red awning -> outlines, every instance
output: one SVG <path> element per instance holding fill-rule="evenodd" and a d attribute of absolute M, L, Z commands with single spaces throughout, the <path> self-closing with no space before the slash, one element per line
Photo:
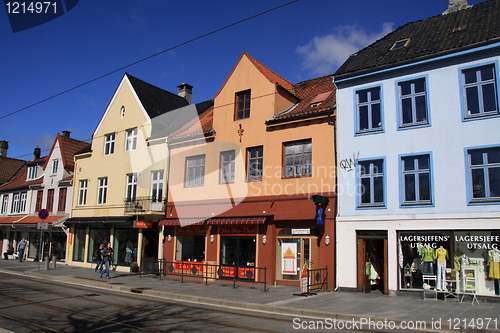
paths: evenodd
<path fill-rule="evenodd" d="M 267 218 L 268 217 L 233 217 L 231 218 L 211 218 L 206 222 L 209 224 L 264 224 Z"/>
<path fill-rule="evenodd" d="M 198 225 L 205 223 L 205 219 L 187 219 L 167 218 L 169 219 L 164 219 L 159 222 L 159 225 L 172 226 L 179 226 Z"/>

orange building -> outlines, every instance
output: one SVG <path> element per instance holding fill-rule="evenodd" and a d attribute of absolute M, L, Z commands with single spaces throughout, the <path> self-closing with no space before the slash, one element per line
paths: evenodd
<path fill-rule="evenodd" d="M 335 88 L 329 76 L 292 84 L 267 68 L 248 54 L 243 54 L 213 100 L 213 106 L 200 113 L 189 123 L 167 138 L 170 155 L 168 198 L 165 220 L 160 221 L 164 234 L 164 259 L 168 262 L 201 262 L 222 265 L 223 277 L 238 278 L 299 286 L 301 269 L 305 264 L 311 269 L 322 269 L 319 274 L 323 288 L 333 289 L 334 267 L 335 166 L 334 133 Z M 266 272 L 265 279 L 261 273 L 265 266 Z"/>

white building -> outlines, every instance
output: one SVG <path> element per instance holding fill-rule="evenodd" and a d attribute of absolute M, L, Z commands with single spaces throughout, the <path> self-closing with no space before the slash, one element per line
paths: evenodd
<path fill-rule="evenodd" d="M 350 57 L 334 75 L 337 89 L 338 195 L 337 233 L 337 283 L 340 288 L 366 292 L 377 289 L 390 295 L 402 290 L 422 291 L 424 283 L 431 285 L 432 290 L 445 289 L 487 295 L 499 295 L 500 262 L 500 118 L 498 102 L 499 90 L 498 86 L 500 51 L 500 0 L 492 0 L 472 6 L 463 1 L 450 1 L 449 11 L 424 20 L 408 23 Z M 438 284 L 441 275 L 444 283 Z"/>

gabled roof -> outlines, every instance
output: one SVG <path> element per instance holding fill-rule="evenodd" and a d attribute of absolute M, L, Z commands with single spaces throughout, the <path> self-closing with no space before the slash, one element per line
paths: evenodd
<path fill-rule="evenodd" d="M 289 92 L 293 94 L 293 85 L 288 81 L 269 69 L 246 52 L 243 53 L 224 83 L 214 98 L 218 96 L 226 84 L 226 83 L 231 76 L 238 65 L 243 58 L 244 57 L 248 58 L 253 65 L 261 72 L 264 77 L 272 83 L 282 87 Z"/>
<path fill-rule="evenodd" d="M 435 57 L 494 43 L 500 41 L 500 0 L 490 0 L 461 10 L 428 18 L 424 20 L 412 22 L 406 24 L 365 48 L 354 54 L 339 68 L 335 74 L 336 79 L 341 79 L 386 68 Z M 396 42 L 409 39 L 406 46 L 391 50 L 392 47 Z"/>
<path fill-rule="evenodd" d="M 150 118 L 152 118 L 169 111 L 185 106 L 189 104 L 186 99 L 182 97 L 167 91 L 143 81 L 126 73 L 125 75 L 129 80 L 133 88 Z"/>
<path fill-rule="evenodd" d="M 187 123 L 178 130 L 170 135 L 168 139 L 170 143 L 213 135 L 215 134 L 215 130 L 213 128 L 213 109 L 214 111 L 213 101 L 209 101 L 212 103 L 204 103 L 197 118 L 196 117 Z"/>
<path fill-rule="evenodd" d="M 16 175 L 26 163 L 27 162 L 22 160 L 0 156 L 0 185 L 5 183 L 9 181 L 14 177 L 16 176 Z"/>
<path fill-rule="evenodd" d="M 74 169 L 74 157 L 75 153 L 90 145 L 86 142 L 74 139 L 64 135 L 57 134 L 56 138 L 53 143 L 51 150 L 48 156 L 50 157 L 52 154 L 57 142 L 59 142 L 60 149 L 62 158 L 63 166 L 68 169 Z M 47 168 L 47 165 L 44 167 Z"/>
<path fill-rule="evenodd" d="M 334 110 L 336 101 L 336 93 L 335 86 L 332 81 L 332 75 L 330 75 L 301 82 L 294 85 L 294 94 L 299 98 L 300 102 L 296 104 L 287 110 L 276 115 L 266 121 L 267 125 L 320 115 L 331 113 Z"/>
<path fill-rule="evenodd" d="M 28 170 L 28 166 L 26 165 L 22 167 L 22 168 L 11 181 L 1 186 L 0 187 L 0 191 L 5 191 L 19 189 L 24 189 L 29 187 L 29 186 L 41 184 L 43 183 L 43 177 L 39 177 L 33 180 L 27 180 Z M 43 158 L 36 161 L 41 161 L 46 159 L 46 157 Z"/>

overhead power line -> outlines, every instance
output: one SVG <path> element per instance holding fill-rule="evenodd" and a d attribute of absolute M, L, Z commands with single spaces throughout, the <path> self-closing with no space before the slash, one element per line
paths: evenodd
<path fill-rule="evenodd" d="M 120 71 L 145 61 L 162 54 L 198 40 L 226 29 L 255 18 L 276 10 L 282 8 L 291 4 L 300 1 L 298 0 L 294 0 L 284 4 L 270 9 L 246 18 L 225 26 L 191 39 L 159 52 L 119 68 L 107 73 L 85 82 L 66 90 L 49 97 L 27 106 L 2 116 L 0 116 L 0 119 L 3 119 L 23 111 L 40 104 L 72 91 L 96 81 Z"/>

